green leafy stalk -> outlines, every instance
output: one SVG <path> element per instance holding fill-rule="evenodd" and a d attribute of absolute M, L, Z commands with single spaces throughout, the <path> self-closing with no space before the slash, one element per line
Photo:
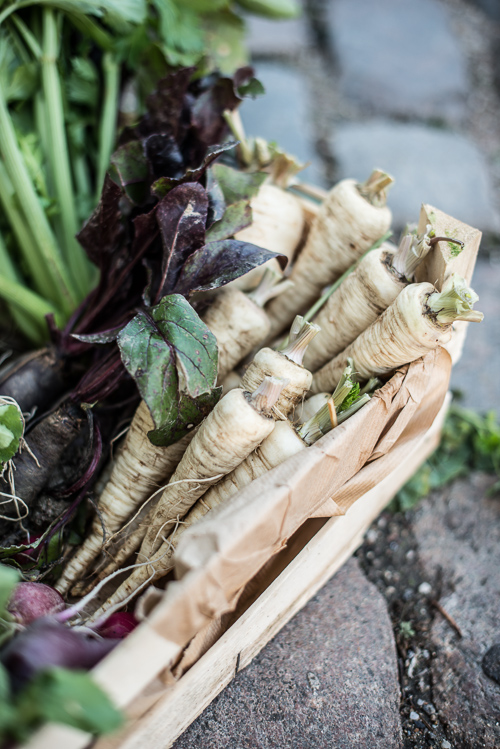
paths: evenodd
<path fill-rule="evenodd" d="M 20 308 L 14 304 L 8 304 L 12 317 L 24 334 L 35 344 L 42 344 L 43 338 L 38 320 L 34 320 L 27 310 Z M 18 273 L 9 255 L 2 237 L 0 233 L 0 266 L 2 269 L 2 276 L 0 276 L 0 285 L 4 280 L 10 292 L 11 284 L 21 285 Z"/>
<path fill-rule="evenodd" d="M 108 52 L 103 55 L 104 94 L 99 134 L 99 151 L 97 169 L 96 196 L 96 202 L 98 201 L 103 185 L 106 172 L 109 166 L 111 156 L 115 141 L 119 95 L 120 67 L 118 61 Z"/>
<path fill-rule="evenodd" d="M 353 378 L 354 369 L 352 360 L 351 358 L 345 368 L 332 396 L 333 401 L 336 411 L 340 408 L 347 397 L 355 385 Z"/>
<path fill-rule="evenodd" d="M 78 228 L 73 187 L 64 119 L 61 85 L 57 68 L 59 32 L 54 11 L 50 7 L 43 10 L 43 41 L 42 78 L 45 104 L 50 114 L 50 128 L 48 134 L 49 156 L 57 199 L 59 205 L 64 241 L 63 253 L 71 276 L 81 299 L 88 293 L 90 281 L 90 271 L 89 264 L 83 250 L 75 238 Z"/>
<path fill-rule="evenodd" d="M 77 298 L 61 258 L 60 252 L 44 211 L 38 198 L 18 147 L 15 134 L 5 100 L 0 88 L 0 148 L 8 175 L 15 191 L 18 203 L 22 206 L 25 217 L 32 229 L 33 237 L 36 243 L 36 250 L 29 245 L 23 249 L 31 274 L 43 288 L 46 296 L 56 303 L 60 303 L 68 315 L 76 306 Z"/>

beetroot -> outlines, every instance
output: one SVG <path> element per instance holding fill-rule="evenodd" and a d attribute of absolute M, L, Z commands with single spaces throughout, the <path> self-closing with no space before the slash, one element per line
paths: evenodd
<path fill-rule="evenodd" d="M 96 638 L 57 622 L 54 618 L 44 617 L 32 623 L 9 643 L 2 652 L 0 660 L 9 673 L 12 689 L 17 691 L 24 687 L 38 672 L 52 666 L 59 666 L 71 669 L 90 669 L 106 655 L 120 640 Z"/>
<path fill-rule="evenodd" d="M 7 607 L 8 612 L 17 623 L 25 626 L 37 619 L 62 611 L 65 607 L 65 602 L 61 595 L 53 588 L 43 583 L 29 582 L 20 582 L 14 590 Z"/>
<path fill-rule="evenodd" d="M 128 635 L 137 625 L 138 623 L 135 617 L 132 613 L 124 612 L 117 612 L 110 615 L 102 625 L 96 630 L 98 634 L 104 638 L 111 638 L 122 639 Z"/>

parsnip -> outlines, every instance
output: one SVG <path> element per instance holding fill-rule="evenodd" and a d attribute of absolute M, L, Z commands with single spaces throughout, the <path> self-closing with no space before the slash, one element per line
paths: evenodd
<path fill-rule="evenodd" d="M 269 376 L 252 392 L 239 389 L 232 390 L 223 397 L 202 424 L 160 498 L 155 514 L 140 551 L 146 556 L 151 556 L 161 543 L 161 535 L 165 535 L 175 525 L 177 517 L 182 517 L 209 486 L 234 469 L 274 428 L 273 420 L 269 415 L 283 388 L 284 380 Z"/>
<path fill-rule="evenodd" d="M 244 373 L 242 383 L 244 388 L 251 391 L 258 387 L 266 376 L 279 376 L 287 379 L 288 383 L 284 388 L 274 408 L 273 412 L 277 418 L 286 418 L 301 400 L 310 388 L 312 377 L 311 373 L 302 366 L 302 360 L 308 344 L 318 332 L 319 328 L 313 324 L 304 321 L 298 316 L 292 327 L 289 344 L 281 352 L 268 348 L 261 349 L 256 355 Z"/>
<path fill-rule="evenodd" d="M 294 255 L 302 237 L 305 222 L 303 209 L 298 199 L 292 194 L 274 185 L 266 183 L 261 186 L 255 197 L 251 200 L 252 216 L 252 224 L 236 234 L 235 239 L 251 243 L 270 251 L 285 255 L 290 263 L 293 259 Z M 261 280 L 266 268 L 270 268 L 276 271 L 281 270 L 278 261 L 274 259 L 258 267 L 231 283 L 231 285 L 244 291 L 255 288 Z"/>
<path fill-rule="evenodd" d="M 303 428 L 303 436 L 287 421 L 277 422 L 273 431 L 239 466 L 213 486 L 199 499 L 173 533 L 163 541 L 162 545 L 151 558 L 151 564 L 141 568 L 142 585 L 162 577 L 173 568 L 173 558 L 175 550 L 186 529 L 202 518 L 210 511 L 227 501 L 252 482 L 289 458 L 306 448 L 332 429 L 334 425 L 331 420 L 332 409 L 330 404 L 320 410 Z M 91 617 L 94 621 L 125 599 L 125 591 L 120 589 Z M 369 400 L 370 395 L 365 395 L 339 416 L 338 423 L 348 418 Z M 342 392 L 336 391 L 338 407 L 352 386 L 352 382 L 344 387 Z M 329 399 L 333 404 L 335 395 Z"/>
<path fill-rule="evenodd" d="M 276 378 L 267 378 L 252 395 L 240 389 L 232 390 L 222 398 L 202 424 L 183 457 L 169 484 L 162 494 L 142 545 L 139 558 L 150 559 L 162 545 L 166 536 L 210 485 L 214 484 L 222 477 L 233 470 L 274 430 L 275 422 L 268 414 L 276 401 L 284 383 Z M 125 599 L 148 580 L 150 573 L 147 565 L 135 569 L 105 605 L 106 609 Z M 94 618 L 104 613 L 102 608 Z"/>
<path fill-rule="evenodd" d="M 358 380 L 363 381 L 373 376 L 387 374 L 399 366 L 414 361 L 436 347 L 449 341 L 453 321 L 462 319 L 478 322 L 483 318 L 483 314 L 471 309 L 478 298 L 463 279 L 454 274 L 445 282 L 441 294 L 429 283 L 412 284 L 403 289 L 392 305 L 348 347 L 314 374 L 312 392 L 318 393 L 335 387 L 349 358 L 353 358 Z"/>
<path fill-rule="evenodd" d="M 312 320 L 322 328 L 319 335 L 312 341 L 304 357 L 304 364 L 312 373 L 339 353 L 376 319 L 396 298 L 400 292 L 410 281 L 415 270 L 431 249 L 432 243 L 427 233 L 419 237 L 409 234 L 404 236 L 398 248 L 388 244 L 384 244 L 366 255 L 359 264 L 328 299 L 320 311 Z"/>
<path fill-rule="evenodd" d="M 391 222 L 391 212 L 385 204 L 385 188 L 392 182 L 392 178 L 376 170 L 363 186 L 348 178 L 340 182 L 332 189 L 323 203 L 309 233 L 306 243 L 292 269 L 290 276 L 295 285 L 294 290 L 285 293 L 268 305 L 267 311 L 271 321 L 271 337 L 276 336 L 288 325 L 296 314 L 304 314 L 320 294 L 323 288 L 334 281 L 348 268 L 388 230 Z"/>

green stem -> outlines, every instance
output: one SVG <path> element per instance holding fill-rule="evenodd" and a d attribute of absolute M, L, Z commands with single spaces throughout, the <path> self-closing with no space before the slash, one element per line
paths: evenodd
<path fill-rule="evenodd" d="M 7 303 L 12 317 L 24 334 L 32 341 L 37 344 L 41 344 L 43 341 L 41 330 L 26 311 L 12 304 Z M 19 280 L 19 276 L 4 243 L 3 238 L 0 233 L 0 262 L 1 274 L 7 283 L 11 284 L 12 282 L 17 283 Z"/>
<path fill-rule="evenodd" d="M 339 425 L 345 421 L 367 403 L 372 397 L 368 394 L 364 394 L 349 407 L 338 415 L 338 423 Z"/>
<path fill-rule="evenodd" d="M 29 225 L 17 204 L 14 189 L 2 162 L 0 160 L 0 202 L 3 206 L 9 224 L 16 238 L 20 252 L 32 276 L 33 285 L 43 295 L 47 295 L 49 281 L 44 278 L 45 268 L 39 257 L 38 249 Z"/>
<path fill-rule="evenodd" d="M 324 293 L 307 312 L 304 316 L 304 320 L 307 321 L 311 320 L 318 312 L 328 299 L 339 287 L 342 283 L 356 268 L 365 256 L 369 254 L 369 252 L 378 248 L 392 236 L 392 232 L 388 231 L 367 250 L 361 255 L 355 263 L 351 266 L 331 285 L 327 289 Z"/>
<path fill-rule="evenodd" d="M 21 18 L 16 15 L 14 15 L 11 20 L 15 25 L 23 38 L 25 43 L 32 53 L 36 60 L 40 60 L 42 56 L 42 50 L 35 36 Z"/>
<path fill-rule="evenodd" d="M 7 280 L 4 276 L 0 275 L 0 297 L 9 303 L 15 306 L 33 319 L 40 326 L 38 329 L 33 326 L 31 328 L 30 339 L 34 335 L 36 343 L 42 343 L 47 337 L 47 331 L 45 315 L 49 314 L 53 314 L 59 325 L 63 322 L 60 312 L 51 304 L 34 292 L 28 289 L 24 285 L 12 280 Z"/>
<path fill-rule="evenodd" d="M 73 188 L 63 110 L 61 85 L 57 68 L 58 48 L 58 30 L 54 11 L 50 8 L 43 8 L 43 40 L 42 81 L 46 106 L 50 117 L 49 144 L 49 157 L 57 201 L 59 206 L 64 238 L 64 253 L 69 271 L 78 291 L 79 299 L 83 298 L 89 290 L 90 277 L 88 261 L 75 238 L 78 229 Z"/>
<path fill-rule="evenodd" d="M 338 410 L 354 386 L 354 382 L 352 378 L 353 372 L 353 365 L 351 359 L 344 370 L 341 378 L 332 396 L 333 402 L 336 410 Z"/>
<path fill-rule="evenodd" d="M 99 132 L 99 150 L 96 189 L 96 204 L 99 199 L 115 142 L 117 113 L 119 100 L 120 66 L 111 53 L 107 52 L 103 55 L 104 92 L 101 118 Z"/>
<path fill-rule="evenodd" d="M 46 295 L 55 302 L 61 304 L 66 313 L 70 313 L 78 303 L 73 287 L 64 267 L 58 246 L 38 197 L 35 191 L 17 144 L 17 141 L 3 93 L 0 88 L 0 147 L 6 169 L 15 192 L 18 203 L 22 208 L 37 246 L 37 253 L 29 256 L 30 272 L 43 286 Z M 28 257 L 29 249 L 25 255 Z"/>

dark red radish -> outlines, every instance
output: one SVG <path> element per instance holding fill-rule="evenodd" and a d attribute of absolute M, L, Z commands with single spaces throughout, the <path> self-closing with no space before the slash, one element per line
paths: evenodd
<path fill-rule="evenodd" d="M 7 607 L 8 612 L 17 623 L 26 626 L 37 619 L 58 613 L 66 607 L 64 600 L 58 591 L 46 584 L 34 582 L 20 582 L 14 590 Z"/>

